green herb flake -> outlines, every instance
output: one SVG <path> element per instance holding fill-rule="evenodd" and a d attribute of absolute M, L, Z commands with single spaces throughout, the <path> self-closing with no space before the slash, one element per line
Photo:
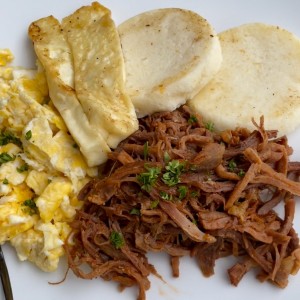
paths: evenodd
<path fill-rule="evenodd" d="M 193 124 L 197 123 L 198 121 L 197 117 L 193 115 L 192 114 L 188 120 L 188 124 L 192 125 Z"/>
<path fill-rule="evenodd" d="M 4 178 L 2 183 L 6 185 L 10 183 L 9 182 L 7 178 Z"/>
<path fill-rule="evenodd" d="M 16 158 L 13 156 L 12 156 L 6 152 L 4 152 L 0 154 L 0 165 L 2 165 L 4 163 L 11 161 L 12 161 Z"/>
<path fill-rule="evenodd" d="M 195 198 L 200 196 L 200 195 L 199 191 L 193 191 L 190 193 L 191 197 Z"/>
<path fill-rule="evenodd" d="M 197 221 L 198 220 L 194 219 L 192 221 L 193 224 L 197 225 Z"/>
<path fill-rule="evenodd" d="M 184 168 L 184 166 L 185 164 L 178 161 L 179 160 L 174 160 L 170 162 L 169 162 L 167 166 L 166 165 L 166 170 L 175 174 L 178 174 L 182 172 Z"/>
<path fill-rule="evenodd" d="M 30 140 L 32 137 L 32 131 L 30 130 L 25 133 L 25 138 L 26 140 Z"/>
<path fill-rule="evenodd" d="M 24 164 L 19 167 L 17 167 L 17 171 L 20 173 L 23 173 L 24 171 L 28 171 L 29 167 L 27 163 Z"/>
<path fill-rule="evenodd" d="M 214 123 L 212 122 L 208 122 L 206 123 L 205 124 L 205 128 L 210 131 L 212 131 L 210 132 L 214 131 Z"/>
<path fill-rule="evenodd" d="M 170 157 L 169 153 L 166 151 L 164 153 L 164 162 L 167 163 L 169 162 L 171 158 Z"/>
<path fill-rule="evenodd" d="M 143 155 L 145 160 L 147 160 L 149 152 L 149 146 L 148 141 L 144 144 L 143 149 Z"/>
<path fill-rule="evenodd" d="M 173 160 L 172 162 L 171 160 L 165 168 L 168 171 L 163 174 L 162 179 L 165 184 L 169 186 L 174 186 L 180 182 L 180 176 L 184 169 L 185 164 L 180 162 L 177 160 Z"/>
<path fill-rule="evenodd" d="M 12 143 L 20 147 L 22 146 L 22 143 L 20 139 L 16 137 L 13 133 L 6 131 L 2 132 L 0 132 L 0 146 L 2 146 L 6 145 L 10 143 Z"/>
<path fill-rule="evenodd" d="M 156 167 L 152 167 L 145 166 L 145 169 L 148 171 L 138 175 L 137 178 L 138 181 L 141 185 L 141 189 L 142 189 L 148 192 L 150 191 L 152 187 L 155 183 L 156 182 L 161 171 L 160 168 Z"/>
<path fill-rule="evenodd" d="M 231 159 L 228 164 L 228 168 L 230 172 L 234 172 L 237 166 L 236 162 L 232 159 Z"/>
<path fill-rule="evenodd" d="M 140 213 L 140 209 L 136 208 L 132 208 L 129 213 L 132 215 L 138 215 L 139 217 Z"/>
<path fill-rule="evenodd" d="M 158 205 L 159 204 L 159 200 L 158 199 L 156 200 L 151 201 L 150 206 L 151 209 L 155 209 Z"/>
<path fill-rule="evenodd" d="M 244 177 L 245 175 L 245 171 L 243 170 L 239 170 L 238 174 L 236 174 L 240 177 Z"/>
<path fill-rule="evenodd" d="M 170 201 L 172 200 L 172 195 L 171 195 L 164 191 L 162 191 L 161 190 L 160 195 L 163 200 Z"/>
<path fill-rule="evenodd" d="M 75 143 L 71 146 L 75 149 L 78 149 L 79 147 L 77 143 Z"/>
<path fill-rule="evenodd" d="M 38 207 L 37 207 L 35 202 L 34 199 L 28 199 L 24 201 L 22 205 L 24 206 L 28 209 L 28 213 L 31 215 L 39 213 L 38 212 Z"/>
<path fill-rule="evenodd" d="M 179 199 L 181 200 L 185 198 L 187 194 L 188 190 L 188 188 L 186 186 L 182 185 L 181 184 L 178 188 L 179 195 Z"/>
<path fill-rule="evenodd" d="M 122 234 L 116 231 L 112 231 L 111 235 L 110 236 L 110 241 L 113 246 L 117 249 L 118 249 L 122 248 L 125 244 L 125 242 Z"/>

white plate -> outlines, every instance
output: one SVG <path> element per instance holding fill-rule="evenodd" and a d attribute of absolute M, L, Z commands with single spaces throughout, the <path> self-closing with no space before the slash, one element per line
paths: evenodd
<path fill-rule="evenodd" d="M 211 300 L 220 299 L 225 300 L 276 299 L 297 299 L 300 293 L 299 275 L 290 277 L 290 282 L 287 288 L 283 290 L 277 288 L 267 283 L 261 284 L 255 278 L 255 272 L 248 273 L 237 288 L 230 285 L 228 279 L 226 269 L 231 266 L 233 261 L 229 259 L 218 260 L 215 271 L 215 275 L 208 279 L 203 277 L 195 262 L 189 257 L 182 259 L 180 266 L 180 276 L 177 280 L 171 277 L 168 257 L 162 255 L 150 255 L 150 261 L 167 282 L 165 283 L 151 276 L 151 288 L 147 293 L 147 300 L 169 299 L 167 300 L 199 299 L 205 296 Z M 150 0 L 102 0 L 103 4 L 112 10 L 113 17 L 117 24 L 140 12 L 161 7 L 179 7 L 193 10 L 208 19 L 218 32 L 248 22 L 262 22 L 277 25 L 287 29 L 300 36 L 300 0 L 254 0 L 250 1 L 228 0 L 181 0 L 176 1 Z M 43 273 L 31 264 L 26 262 L 19 262 L 13 249 L 5 244 L 4 251 L 11 278 L 15 300 L 72 300 L 80 300 L 85 299 L 92 300 L 107 299 L 111 300 L 120 299 L 126 300 L 136 299 L 137 291 L 134 287 L 119 293 L 116 284 L 99 280 L 88 281 L 77 278 L 70 272 L 65 282 L 59 285 L 49 285 L 48 282 L 55 282 L 62 279 L 66 266 L 65 261 L 62 262 L 58 271 L 54 273 Z M 85 0 L 74 0 L 70 1 L 58 0 L 25 0 L 0 0 L 0 48 L 9 47 L 16 55 L 15 64 L 28 67 L 34 66 L 34 57 L 32 48 L 27 36 L 27 28 L 31 21 L 52 14 L 58 18 L 62 18 L 81 6 L 92 2 Z M 289 137 L 290 143 L 295 150 L 294 159 L 300 160 L 300 145 L 296 143 L 300 136 L 300 129 Z M 298 202 L 295 224 L 296 231 L 300 232 L 300 205 Z M 5 299 L 0 290 L 0 300 Z"/>

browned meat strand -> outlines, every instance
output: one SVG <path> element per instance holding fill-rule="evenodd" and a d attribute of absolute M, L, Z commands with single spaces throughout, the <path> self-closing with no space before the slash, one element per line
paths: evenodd
<path fill-rule="evenodd" d="M 276 131 L 265 131 L 262 118 L 256 130 L 252 132 L 242 128 L 216 133 L 212 130 L 212 124 L 205 124 L 200 116 L 192 114 L 186 106 L 172 112 L 158 113 L 140 120 L 140 129 L 120 144 L 118 148 L 109 155 L 109 160 L 103 168 L 102 178 L 91 180 L 78 195 L 85 203 L 72 224 L 73 242 L 65 245 L 69 265 L 76 275 L 88 279 L 98 277 L 119 282 L 121 289 L 135 285 L 139 287 L 138 299 L 146 299 L 146 290 L 150 288 L 148 277 L 150 273 L 158 275 L 153 266 L 149 264 L 146 255 L 148 251 L 163 251 L 169 254 L 173 276 L 179 276 L 179 261 L 182 256 L 191 255 L 197 262 L 204 275 L 209 276 L 213 274 L 216 259 L 233 254 L 238 262 L 228 270 L 230 281 L 235 286 L 252 267 L 259 270 L 257 277 L 260 281 L 269 281 L 280 287 L 285 287 L 288 283 L 288 275 L 297 273 L 300 265 L 300 252 L 298 236 L 293 227 L 295 208 L 295 196 L 300 196 L 300 162 L 289 162 L 289 156 L 292 152 L 285 137 L 276 138 Z M 285 206 L 284 215 L 280 217 L 273 209 L 281 203 Z"/>

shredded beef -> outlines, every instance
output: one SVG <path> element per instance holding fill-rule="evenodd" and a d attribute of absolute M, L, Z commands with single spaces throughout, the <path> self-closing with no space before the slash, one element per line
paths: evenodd
<path fill-rule="evenodd" d="M 197 262 L 204 275 L 209 276 L 213 274 L 216 259 L 233 254 L 238 262 L 228 270 L 230 282 L 235 286 L 251 268 L 257 268 L 259 272 L 257 278 L 261 281 L 269 281 L 283 288 L 288 284 L 289 274 L 296 274 L 300 265 L 300 252 L 298 235 L 293 228 L 295 208 L 295 196 L 300 196 L 300 162 L 289 162 L 289 156 L 292 152 L 285 137 L 276 138 L 276 131 L 265 131 L 262 117 L 259 125 L 253 122 L 257 129 L 252 132 L 242 128 L 217 133 L 204 123 L 200 115 L 192 114 L 185 106 L 173 112 L 157 113 L 141 119 L 139 130 L 121 143 L 116 150 L 111 153 L 100 178 L 91 180 L 80 192 L 79 198 L 84 201 L 84 206 L 77 214 L 72 226 L 72 242 L 65 245 L 69 266 L 77 276 L 84 278 L 102 277 L 106 280 L 114 280 L 120 284 L 121 289 L 135 285 L 139 287 L 138 300 L 146 299 L 146 291 L 150 288 L 149 273 L 159 276 L 153 266 L 149 264 L 146 255 L 148 251 L 169 253 L 173 276 L 179 276 L 179 259 L 185 255 L 191 255 Z M 285 207 L 284 215 L 280 216 L 273 210 L 281 202 Z"/>

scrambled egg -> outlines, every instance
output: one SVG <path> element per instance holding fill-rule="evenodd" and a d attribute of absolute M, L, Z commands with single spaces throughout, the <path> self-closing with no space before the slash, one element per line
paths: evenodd
<path fill-rule="evenodd" d="M 74 218 L 76 211 L 82 204 L 76 197 L 77 193 L 90 178 L 97 175 L 97 169 L 88 167 L 74 140 L 69 133 L 63 120 L 56 110 L 48 96 L 48 88 L 44 72 L 39 64 L 37 70 L 28 70 L 6 66 L 14 58 L 10 50 L 0 50 L 0 244 L 10 242 L 15 248 L 20 259 L 31 261 L 44 271 L 52 271 L 57 268 L 60 256 L 64 254 L 62 245 L 70 232 L 69 222 Z"/>

